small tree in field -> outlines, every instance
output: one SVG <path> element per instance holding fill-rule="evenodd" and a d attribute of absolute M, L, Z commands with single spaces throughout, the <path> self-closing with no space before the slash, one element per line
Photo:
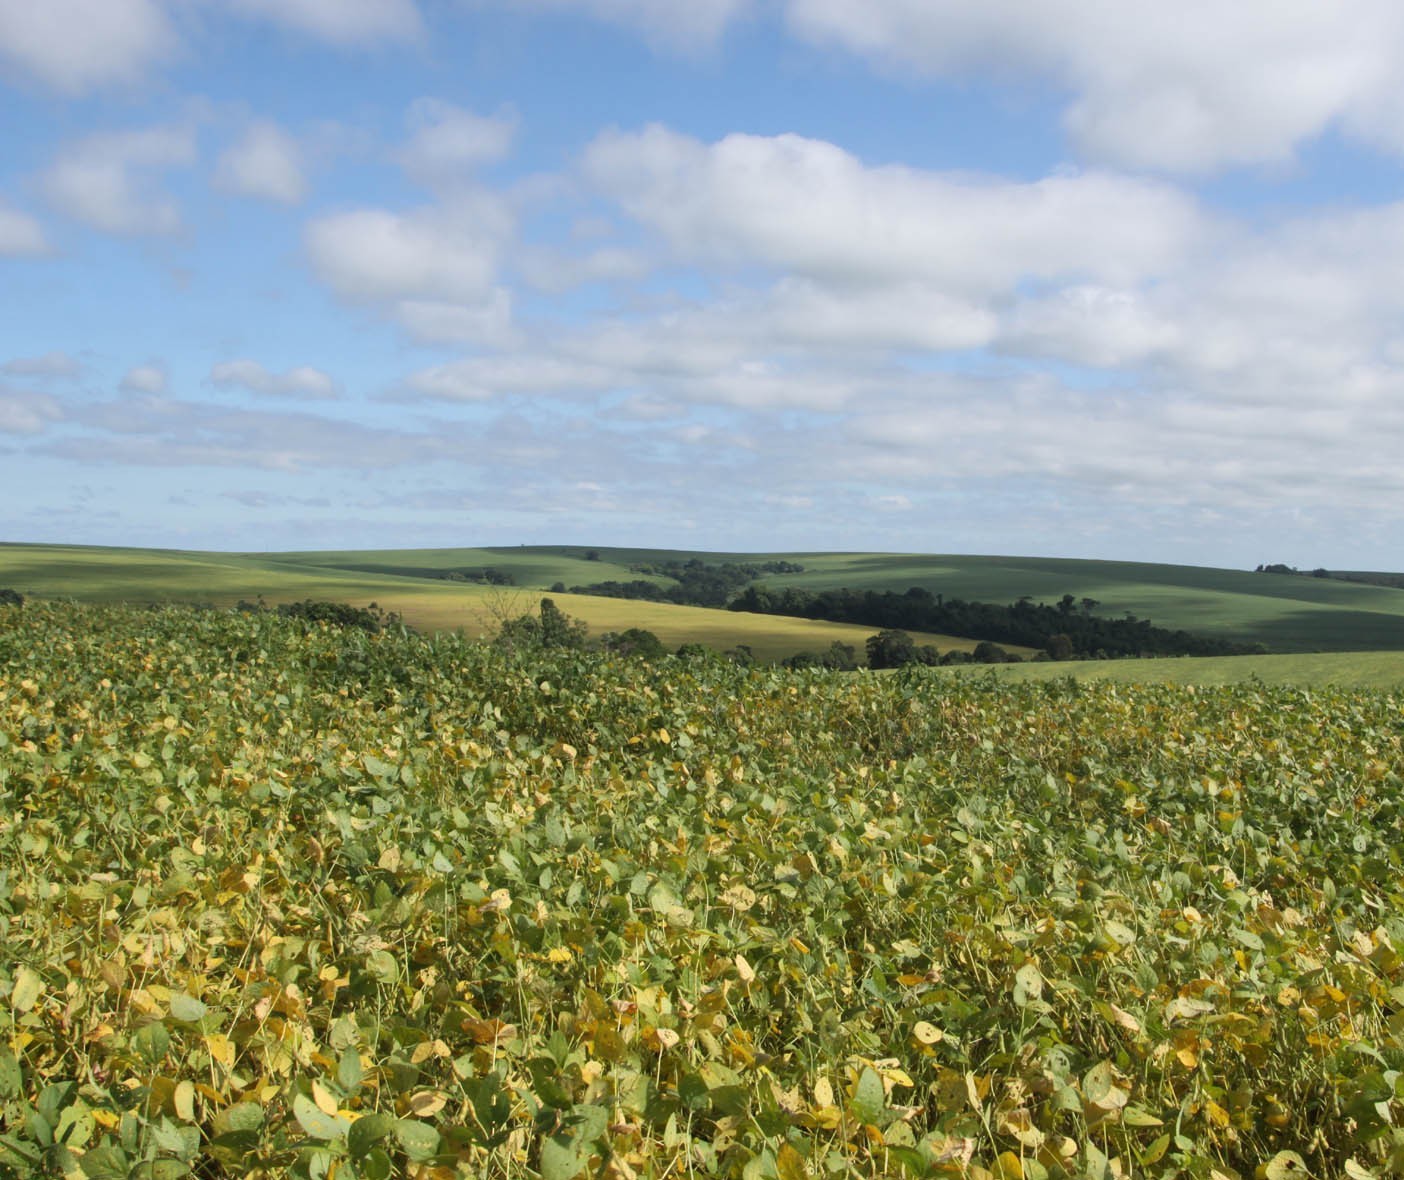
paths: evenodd
<path fill-rule="evenodd" d="M 897 668 L 913 662 L 918 658 L 916 646 L 911 636 L 905 631 L 893 629 L 886 629 L 868 638 L 866 645 L 869 667 L 874 669 Z"/>

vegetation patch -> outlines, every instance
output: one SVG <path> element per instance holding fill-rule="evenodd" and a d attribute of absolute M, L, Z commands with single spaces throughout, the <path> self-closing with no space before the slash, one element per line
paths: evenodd
<path fill-rule="evenodd" d="M 623 659 L 562 644 L 488 645 L 388 628 L 376 633 L 278 614 L 33 604 L 0 614 L 0 1167 L 5 1176 L 734 1177 L 1384 1176 L 1404 1169 L 1404 859 L 1404 698 L 1392 693 L 1004 683 L 919 668 L 879 675 L 745 668 L 721 659 Z"/>

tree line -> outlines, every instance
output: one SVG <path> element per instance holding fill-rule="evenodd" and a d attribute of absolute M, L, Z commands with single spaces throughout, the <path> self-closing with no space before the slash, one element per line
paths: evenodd
<path fill-rule="evenodd" d="M 1096 600 L 1065 595 L 1055 605 L 1037 603 L 1026 597 L 1008 605 L 945 598 L 918 586 L 903 593 L 845 588 L 815 591 L 794 587 L 778 590 L 751 584 L 728 603 L 732 610 L 862 625 L 895 631 L 927 631 L 1039 649 L 1053 659 L 1189 655 L 1202 656 L 1260 653 L 1262 645 L 1249 645 L 1158 627 L 1129 613 L 1119 618 L 1095 614 Z"/>
<path fill-rule="evenodd" d="M 668 562 L 631 565 L 631 572 L 669 578 L 672 583 L 664 585 L 642 578 L 623 582 L 612 580 L 566 588 L 562 582 L 552 586 L 553 591 L 696 606 L 723 607 L 744 587 L 764 576 L 802 572 L 804 567 L 797 563 L 781 560 L 758 563 L 709 563 L 696 558 L 683 562 Z"/>

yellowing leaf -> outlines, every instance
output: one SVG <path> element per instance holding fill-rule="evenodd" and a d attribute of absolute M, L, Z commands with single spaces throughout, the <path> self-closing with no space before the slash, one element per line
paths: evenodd
<path fill-rule="evenodd" d="M 1204 1103 L 1203 1112 L 1208 1122 L 1212 1125 L 1218 1127 L 1227 1127 L 1230 1122 L 1230 1116 L 1227 1110 L 1212 1100 L 1208 1100 Z"/>
<path fill-rule="evenodd" d="M 1258 1180 L 1305 1180 L 1311 1173 L 1302 1157 L 1295 1151 L 1285 1150 L 1276 1154 L 1271 1160 L 1260 1166 L 1254 1173 Z"/>
<path fill-rule="evenodd" d="M 206 1049 L 213 1061 L 229 1070 L 233 1070 L 236 1054 L 235 1044 L 226 1036 L 222 1034 L 208 1034 L 203 1038 Z"/>
<path fill-rule="evenodd" d="M 935 1025 L 926 1021 L 918 1021 L 913 1027 L 913 1038 L 923 1045 L 935 1045 L 944 1039 L 944 1033 Z"/>
<path fill-rule="evenodd" d="M 335 1116 L 338 1112 L 338 1101 L 320 1082 L 314 1081 L 311 1088 L 313 1101 L 320 1110 L 329 1115 Z"/>
<path fill-rule="evenodd" d="M 411 1096 L 408 1104 L 411 1111 L 417 1118 L 428 1118 L 444 1109 L 447 1103 L 447 1099 L 445 1095 L 439 1092 L 430 1090 L 422 1090 Z"/>
<path fill-rule="evenodd" d="M 21 965 L 16 972 L 11 997 L 11 1005 L 16 1011 L 24 1013 L 33 1009 L 42 995 L 45 987 L 42 977 L 27 965 Z"/>

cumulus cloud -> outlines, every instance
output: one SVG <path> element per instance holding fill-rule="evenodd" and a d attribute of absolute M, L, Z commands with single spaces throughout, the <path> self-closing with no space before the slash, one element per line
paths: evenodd
<path fill-rule="evenodd" d="M 373 45 L 382 41 L 416 41 L 424 35 L 422 21 L 414 0 L 227 0 L 230 9 L 241 15 L 264 20 L 337 46 Z"/>
<path fill-rule="evenodd" d="M 39 256 L 48 252 L 49 246 L 42 227 L 36 219 L 12 207 L 0 199 L 0 256 L 23 257 Z"/>
<path fill-rule="evenodd" d="M 169 391 L 169 375 L 164 363 L 156 362 L 131 368 L 122 379 L 119 387 L 123 392 L 137 393 L 160 396 Z"/>
<path fill-rule="evenodd" d="M 125 235 L 169 235 L 181 230 L 181 217 L 178 202 L 161 189 L 156 179 L 163 171 L 192 164 L 196 156 L 195 136 L 189 127 L 168 126 L 135 131 L 95 134 L 63 147 L 42 177 L 42 187 L 51 204 L 67 215 L 104 232 Z"/>
<path fill-rule="evenodd" d="M 432 184 L 459 179 L 479 166 L 500 160 L 509 153 L 519 123 L 514 113 L 504 112 L 489 116 L 481 115 L 438 99 L 421 98 L 411 105 L 407 120 L 412 135 L 399 157 L 409 175 L 422 182 Z"/>
<path fill-rule="evenodd" d="M 1113 282 L 1129 281 L 1162 267 L 1200 243 L 1207 229 L 1192 200 L 1170 185 L 1106 172 L 1058 174 L 1031 182 L 954 175 L 896 166 L 870 167 L 834 144 L 793 135 L 769 137 L 735 134 L 710 145 L 657 125 L 636 133 L 606 132 L 589 147 L 583 164 L 587 177 L 635 218 L 660 233 L 679 257 L 695 262 L 764 265 L 824 280 L 855 283 L 901 280 L 936 282 L 949 291 L 989 292 L 1024 278 L 1094 277 Z"/>
<path fill-rule="evenodd" d="M 312 399 L 331 399 L 338 395 L 337 384 L 327 373 L 310 366 L 298 366 L 281 373 L 273 373 L 257 362 L 249 359 L 239 359 L 217 364 L 210 370 L 209 382 L 221 391 L 238 389 L 260 395 Z"/>
<path fill-rule="evenodd" d="M 13 358 L 0 367 L 0 371 L 6 375 L 45 378 L 72 378 L 81 374 L 83 370 L 82 364 L 69 354 L 62 351 L 52 351 L 36 356 Z"/>
<path fill-rule="evenodd" d="M 1192 171 L 1288 159 L 1297 146 L 1337 122 L 1403 150 L 1397 80 L 1404 63 L 1404 11 L 1391 0 L 1341 0 L 1333 4 L 1248 0 L 1225 7 L 1210 0 L 1185 0 L 1172 6 L 1153 0 L 1051 0 L 1031 7 L 1022 0 L 988 0 L 977 5 L 951 0 L 787 0 L 788 24 L 799 36 L 920 75 L 968 78 L 984 74 L 1040 77 L 1067 90 L 1065 124 L 1079 146 L 1092 156 L 1133 166 Z"/>
<path fill-rule="evenodd" d="M 506 340 L 510 339 L 511 295 L 496 282 L 499 257 L 513 230 L 513 219 L 505 203 L 486 191 L 461 191 L 448 203 L 399 212 L 382 209 L 352 210 L 315 219 L 305 228 L 304 245 L 314 273 L 336 294 L 346 300 L 380 306 L 417 338 L 433 341 Z"/>
<path fill-rule="evenodd" d="M 307 228 L 305 242 L 314 270 L 338 295 L 355 300 L 386 300 L 410 298 L 435 298 L 450 301 L 475 301 L 487 295 L 492 287 L 500 242 L 507 222 L 503 212 L 487 199 L 475 203 L 475 209 L 452 210 L 430 206 L 402 214 L 382 209 L 360 209 L 314 219 Z M 489 214 L 485 219 L 474 215 L 480 210 Z"/>
<path fill-rule="evenodd" d="M 171 55 L 177 41 L 163 8 L 153 0 L 0 0 L 0 62 L 21 75 L 67 95 L 78 95 L 107 86 L 140 82 L 154 65 Z"/>
<path fill-rule="evenodd" d="M 289 205 L 298 204 L 306 198 L 308 186 L 300 146 L 295 139 L 275 123 L 261 120 L 250 126 L 241 138 L 220 156 L 215 173 L 215 185 L 228 192 Z"/>

